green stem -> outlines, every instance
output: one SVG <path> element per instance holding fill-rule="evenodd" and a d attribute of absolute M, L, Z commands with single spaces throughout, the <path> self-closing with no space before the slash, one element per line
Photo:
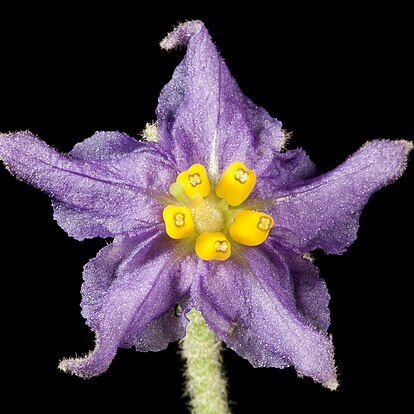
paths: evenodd
<path fill-rule="evenodd" d="M 230 411 L 228 406 L 226 380 L 223 372 L 221 354 L 221 343 L 214 333 L 209 329 L 202 315 L 199 311 L 192 309 L 187 315 L 190 320 L 185 337 L 181 342 L 182 355 L 185 362 L 186 394 L 190 399 L 189 403 L 192 414 L 229 414 Z"/>

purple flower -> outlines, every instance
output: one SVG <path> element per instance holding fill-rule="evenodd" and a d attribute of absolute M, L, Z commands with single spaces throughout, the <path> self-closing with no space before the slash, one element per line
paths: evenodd
<path fill-rule="evenodd" d="M 98 375 L 107 369 L 119 348 L 135 347 L 141 351 L 158 351 L 184 336 L 187 322 L 186 314 L 192 307 L 200 310 L 212 330 L 232 349 L 258 367 L 279 367 L 294 366 L 300 375 L 307 375 L 333 390 L 337 386 L 332 341 L 327 331 L 329 326 L 328 291 L 307 254 L 318 247 L 328 253 L 342 254 L 356 238 L 360 213 L 372 193 L 401 176 L 412 143 L 404 141 L 371 141 L 333 171 L 320 176 L 303 150 L 283 151 L 285 137 L 280 123 L 245 97 L 232 77 L 201 22 L 195 21 L 179 25 L 161 44 L 165 50 L 187 44 L 186 55 L 161 93 L 157 110 L 157 138 L 154 142 L 136 140 L 120 132 L 100 132 L 76 146 L 68 155 L 60 154 L 27 131 L 0 135 L 0 157 L 12 174 L 51 195 L 56 222 L 71 236 L 79 240 L 95 237 L 110 237 L 115 239 L 85 266 L 82 290 L 82 314 L 96 334 L 95 350 L 83 358 L 62 360 L 60 368 L 83 377 Z"/>

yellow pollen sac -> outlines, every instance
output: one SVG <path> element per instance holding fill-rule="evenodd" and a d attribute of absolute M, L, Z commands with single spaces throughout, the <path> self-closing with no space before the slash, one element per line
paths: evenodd
<path fill-rule="evenodd" d="M 222 261 L 226 260 L 230 257 L 231 253 L 231 245 L 223 233 L 219 232 L 205 232 L 200 234 L 196 240 L 195 249 L 197 256 L 204 260 L 217 260 Z"/>
<path fill-rule="evenodd" d="M 193 197 L 197 193 L 204 197 L 208 196 L 211 189 L 210 184 L 205 167 L 200 164 L 194 164 L 187 170 L 180 173 L 177 177 L 176 182 L 181 184 L 184 188 L 186 193 L 189 197 Z"/>
<path fill-rule="evenodd" d="M 253 170 L 248 169 L 242 162 L 234 162 L 223 172 L 215 190 L 217 196 L 224 199 L 232 206 L 237 206 L 247 199 L 254 187 L 256 182 L 256 175 Z"/>
<path fill-rule="evenodd" d="M 274 224 L 272 217 L 264 213 L 251 210 L 244 210 L 237 213 L 229 229 L 229 233 L 232 239 L 241 244 L 248 246 L 256 246 L 264 242 L 268 236 L 270 230 Z"/>
<path fill-rule="evenodd" d="M 194 229 L 194 224 L 191 213 L 190 209 L 182 206 L 168 205 L 163 211 L 163 217 L 165 224 L 166 228 L 166 232 L 168 236 L 174 239 L 181 239 L 185 238 L 189 236 L 193 233 Z"/>

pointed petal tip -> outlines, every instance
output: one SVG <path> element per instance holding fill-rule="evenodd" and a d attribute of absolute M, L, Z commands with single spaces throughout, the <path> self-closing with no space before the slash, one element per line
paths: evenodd
<path fill-rule="evenodd" d="M 402 169 L 401 174 L 403 173 L 406 168 L 408 163 L 408 159 L 411 151 L 412 151 L 414 147 L 414 143 L 412 142 L 413 141 L 403 140 L 396 141 L 403 146 L 404 152 L 402 164 Z"/>
<path fill-rule="evenodd" d="M 71 374 L 81 378 L 87 379 L 99 375 L 109 367 L 106 366 L 101 369 L 95 369 L 89 362 L 92 352 L 84 357 L 78 358 L 65 358 L 59 362 L 58 369 L 65 373 Z"/>
<path fill-rule="evenodd" d="M 407 154 L 408 154 L 412 151 L 414 147 L 414 143 L 412 141 L 402 140 L 397 141 L 399 142 L 405 146 Z"/>
<path fill-rule="evenodd" d="M 196 20 L 180 23 L 176 28 L 165 37 L 160 43 L 160 47 L 165 50 L 170 50 L 182 45 L 183 46 L 187 45 L 188 42 L 192 36 L 199 32 L 204 25 L 202 21 Z"/>
<path fill-rule="evenodd" d="M 59 362 L 58 369 L 64 372 L 65 373 L 69 373 L 73 374 L 73 372 L 70 368 L 71 362 L 74 360 L 72 359 L 64 359 Z"/>
<path fill-rule="evenodd" d="M 325 388 L 327 388 L 332 391 L 336 391 L 339 386 L 339 382 L 335 379 L 331 380 L 322 384 Z"/>
<path fill-rule="evenodd" d="M 396 144 L 400 146 L 399 154 L 394 152 L 395 161 L 399 161 L 399 165 L 398 172 L 396 178 L 399 178 L 405 170 L 407 166 L 409 156 L 414 147 L 413 141 L 403 140 L 386 140 L 390 146 L 390 151 L 392 151 L 392 145 L 395 149 Z"/>
<path fill-rule="evenodd" d="M 17 142 L 20 138 L 24 139 L 26 135 L 30 135 L 31 137 L 35 137 L 30 131 L 26 130 L 22 131 L 4 133 L 0 133 L 0 159 L 4 164 L 7 169 L 9 162 L 10 153 L 15 147 Z"/>
<path fill-rule="evenodd" d="M 69 359 L 64 359 L 59 362 L 58 369 L 66 373 L 69 372 L 70 372 L 69 365 Z"/>

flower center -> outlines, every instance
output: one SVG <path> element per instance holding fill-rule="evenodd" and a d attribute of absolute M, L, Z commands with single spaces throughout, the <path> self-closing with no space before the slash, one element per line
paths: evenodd
<path fill-rule="evenodd" d="M 203 260 L 227 260 L 231 255 L 231 244 L 230 239 L 234 242 L 247 246 L 257 246 L 265 241 L 274 223 L 272 217 L 262 212 L 242 209 L 241 205 L 249 196 L 256 182 L 256 174 L 240 162 L 233 162 L 223 173 L 212 194 L 207 171 L 203 165 L 195 164 L 178 175 L 175 183 L 171 185 L 170 192 L 176 199 L 180 205 L 169 205 L 164 208 L 163 215 L 167 234 L 174 239 L 183 239 L 192 236 L 196 236 L 194 246 L 196 254 Z"/>
<path fill-rule="evenodd" d="M 220 203 L 215 202 L 207 199 L 196 208 L 192 210 L 192 214 L 196 230 L 198 233 L 209 232 L 216 232 L 221 231 L 224 227 L 225 218 L 226 212 L 220 208 Z"/>

